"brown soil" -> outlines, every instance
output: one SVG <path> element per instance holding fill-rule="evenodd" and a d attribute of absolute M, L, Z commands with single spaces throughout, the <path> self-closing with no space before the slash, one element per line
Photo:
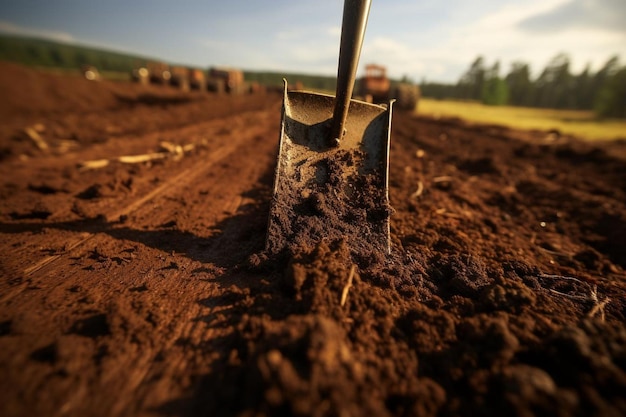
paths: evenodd
<path fill-rule="evenodd" d="M 281 96 L 267 93 L 236 97 L 197 93 L 184 95 L 166 87 L 149 87 L 50 75 L 0 62 L 1 129 L 0 144 L 0 410 L 1 416 L 250 415 L 583 416 L 626 415 L 626 143 L 591 143 L 544 132 L 521 132 L 500 127 L 469 125 L 459 120 L 436 120 L 398 112 L 393 119 L 390 176 L 392 255 L 354 260 L 347 241 L 328 239 L 311 248 L 269 256 L 263 253 L 277 152 Z M 160 141 L 197 145 L 184 155 L 141 164 L 112 163 L 101 169 L 79 169 L 81 162 L 158 151 Z M 33 130 L 50 146 L 45 151 L 34 145 Z"/>
<path fill-rule="evenodd" d="M 361 267 L 364 259 L 366 263 L 390 253 L 389 201 L 386 189 L 388 173 L 386 162 L 389 144 L 389 124 L 390 112 L 381 107 L 356 102 L 351 105 L 345 128 L 346 132 L 340 142 L 329 140 L 332 127 L 333 97 L 299 92 L 291 92 L 284 98 L 281 132 L 272 203 L 270 207 L 266 249 L 270 255 L 276 255 L 285 250 L 289 256 L 315 249 L 321 240 L 329 241 L 346 240 L 353 258 Z"/>

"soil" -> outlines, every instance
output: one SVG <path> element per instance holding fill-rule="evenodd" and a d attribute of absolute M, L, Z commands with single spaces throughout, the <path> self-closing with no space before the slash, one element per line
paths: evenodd
<path fill-rule="evenodd" d="M 285 99 L 281 121 L 281 135 L 268 226 L 266 249 L 269 255 L 275 255 L 284 250 L 291 256 L 303 251 L 312 251 L 322 240 L 329 241 L 345 240 L 355 261 L 363 260 L 367 262 L 390 253 L 389 222 L 390 208 L 386 189 L 387 179 L 387 151 L 389 143 L 389 113 L 385 108 L 354 101 L 344 128 L 346 132 L 339 143 L 331 138 L 333 104 L 332 97 L 291 91 Z"/>
<path fill-rule="evenodd" d="M 230 415 L 525 416 L 626 415 L 626 142 L 590 143 L 553 132 L 521 131 L 397 112 L 393 116 L 390 158 L 391 254 L 354 259 L 346 239 L 321 239 L 315 246 L 269 254 L 264 252 L 279 134 L 281 94 L 271 92 L 240 96 L 180 92 L 165 86 L 143 86 L 54 75 L 0 62 L 1 115 L 0 142 L 0 415 L 6 416 L 151 416 Z M 162 142 L 188 147 L 165 158 L 134 164 L 120 162 L 116 157 L 160 152 Z M 84 162 L 107 159 L 109 165 L 90 169 Z"/>

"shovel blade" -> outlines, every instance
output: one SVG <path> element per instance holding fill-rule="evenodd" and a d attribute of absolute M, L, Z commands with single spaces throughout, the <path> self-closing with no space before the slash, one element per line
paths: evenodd
<path fill-rule="evenodd" d="M 388 166 L 392 105 L 383 106 L 352 100 L 345 128 L 345 134 L 338 146 L 331 145 L 329 140 L 335 98 L 333 96 L 299 91 L 288 91 L 285 81 L 278 159 L 275 173 L 273 197 L 271 203 L 266 248 L 269 253 L 276 254 L 286 249 L 293 253 L 311 250 L 322 240 L 331 241 L 345 239 L 353 254 L 363 256 L 389 254 L 390 250 L 388 179 Z"/>

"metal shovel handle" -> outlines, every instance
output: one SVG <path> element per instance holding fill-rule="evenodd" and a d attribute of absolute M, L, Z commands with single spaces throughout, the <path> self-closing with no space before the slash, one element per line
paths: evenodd
<path fill-rule="evenodd" d="M 344 5 L 338 71 L 335 103 L 331 131 L 331 142 L 337 146 L 342 140 L 356 76 L 357 69 L 371 4 L 371 0 L 345 0 Z"/>

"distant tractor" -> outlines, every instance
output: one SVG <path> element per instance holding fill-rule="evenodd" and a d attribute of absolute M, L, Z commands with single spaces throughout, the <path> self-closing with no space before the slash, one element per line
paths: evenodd
<path fill-rule="evenodd" d="M 170 69 L 170 84 L 175 87 L 176 87 L 182 91 L 186 92 L 190 90 L 190 83 L 188 71 L 187 67 L 177 66 L 172 66 Z"/>
<path fill-rule="evenodd" d="M 131 72 L 130 77 L 134 82 L 144 85 L 146 85 L 150 84 L 150 73 L 146 67 L 138 67 L 140 68 L 136 68 Z"/>
<path fill-rule="evenodd" d="M 358 94 L 364 98 L 366 102 L 381 103 L 388 102 L 390 98 L 390 88 L 391 84 L 386 75 L 386 68 L 379 65 L 371 64 L 366 66 L 365 72 L 365 76 L 359 80 Z"/>
<path fill-rule="evenodd" d="M 188 71 L 189 87 L 193 90 L 205 91 L 207 87 L 206 79 L 204 71 L 199 69 L 194 68 L 190 68 Z"/>
<path fill-rule="evenodd" d="M 413 84 L 403 82 L 399 83 L 393 88 L 389 79 L 386 74 L 386 68 L 379 65 L 371 64 L 366 66 L 365 76 L 359 80 L 357 91 L 358 95 L 368 102 L 379 103 L 386 103 L 392 98 L 396 99 L 395 107 L 402 110 L 415 110 L 420 96 L 420 91 L 418 86 Z"/>
<path fill-rule="evenodd" d="M 208 86 L 209 90 L 220 93 L 225 92 L 231 94 L 241 94 L 246 92 L 246 86 L 244 82 L 244 76 L 241 70 L 229 68 L 210 68 L 209 73 Z"/>
<path fill-rule="evenodd" d="M 171 74 L 169 67 L 166 63 L 160 62 L 150 62 L 147 64 L 147 68 L 149 75 L 149 79 L 151 83 L 160 84 L 170 84 Z"/>
<path fill-rule="evenodd" d="M 288 90 L 291 91 L 301 91 L 304 89 L 304 85 L 302 81 L 298 80 L 293 83 L 288 85 Z"/>
<path fill-rule="evenodd" d="M 248 88 L 247 89 L 250 94 L 255 94 L 262 93 L 266 91 L 266 86 L 260 84 L 259 82 L 254 81 L 252 82 L 246 84 L 248 84 Z"/>
<path fill-rule="evenodd" d="M 416 111 L 417 107 L 421 94 L 419 86 L 411 83 L 406 83 L 400 82 L 394 89 L 393 97 L 396 99 L 395 107 L 399 109 L 409 111 Z"/>

